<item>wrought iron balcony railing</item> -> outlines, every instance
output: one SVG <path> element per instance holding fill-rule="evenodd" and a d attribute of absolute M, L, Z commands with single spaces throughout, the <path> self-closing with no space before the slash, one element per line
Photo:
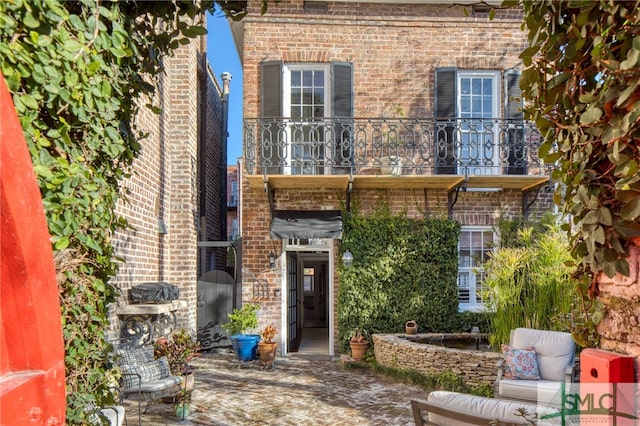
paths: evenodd
<path fill-rule="evenodd" d="M 476 175 L 548 175 L 548 168 L 538 156 L 538 148 L 543 139 L 533 124 L 522 120 L 461 118 L 442 120 L 367 118 L 341 119 L 337 118 L 309 121 L 296 121 L 288 119 L 259 118 L 244 120 L 244 160 L 248 174 L 322 175 L 333 174 L 432 175 L 439 174 L 471 176 Z"/>

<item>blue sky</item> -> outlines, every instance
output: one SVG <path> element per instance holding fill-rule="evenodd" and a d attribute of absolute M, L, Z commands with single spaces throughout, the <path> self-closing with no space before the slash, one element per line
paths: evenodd
<path fill-rule="evenodd" d="M 237 159 L 242 155 L 242 106 L 243 102 L 242 91 L 243 83 L 241 65 L 228 23 L 221 13 L 208 16 L 207 56 L 217 80 L 221 83 L 220 75 L 224 72 L 229 72 L 232 76 L 230 87 L 229 106 L 229 131 L 227 165 L 237 164 Z"/>

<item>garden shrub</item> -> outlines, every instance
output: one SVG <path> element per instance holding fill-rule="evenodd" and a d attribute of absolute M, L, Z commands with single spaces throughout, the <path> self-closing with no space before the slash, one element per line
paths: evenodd
<path fill-rule="evenodd" d="M 571 259 L 567 240 L 557 224 L 546 224 L 544 233 L 531 226 L 521 227 L 516 232 L 516 238 L 510 241 L 509 246 L 497 250 L 484 265 L 485 275 L 483 298 L 490 311 L 495 312 L 491 317 L 491 343 L 496 348 L 509 342 L 510 330 L 519 327 L 527 327 L 540 329 L 570 331 L 560 318 L 570 312 L 575 296 L 575 284 L 571 278 L 571 272 L 565 264 Z"/>
<path fill-rule="evenodd" d="M 346 353 L 348 346 L 348 339 L 353 329 L 358 328 L 368 333 L 393 333 L 404 332 L 404 325 L 409 320 L 416 320 L 421 332 L 452 332 L 457 325 L 458 306 L 457 297 L 458 244 L 459 226 L 455 221 L 437 218 L 411 219 L 404 213 L 392 215 L 388 208 L 381 207 L 373 215 L 366 217 L 356 212 L 344 215 L 344 224 L 341 254 L 349 249 L 355 260 L 350 268 L 339 267 L 338 322 L 340 349 Z"/>

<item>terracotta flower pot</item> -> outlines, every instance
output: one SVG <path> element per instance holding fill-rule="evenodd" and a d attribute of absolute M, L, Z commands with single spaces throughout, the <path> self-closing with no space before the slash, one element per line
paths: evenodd
<path fill-rule="evenodd" d="M 275 360 L 277 348 L 277 341 L 272 343 L 259 343 L 258 346 L 259 358 L 262 363 L 267 364 L 271 364 Z"/>
<path fill-rule="evenodd" d="M 357 343 L 352 342 L 350 343 L 351 351 L 351 358 L 357 361 L 363 360 L 369 347 L 369 342 L 365 342 Z"/>

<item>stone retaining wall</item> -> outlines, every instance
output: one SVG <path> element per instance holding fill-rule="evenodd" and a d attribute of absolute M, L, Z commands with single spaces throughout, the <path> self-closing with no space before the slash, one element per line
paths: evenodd
<path fill-rule="evenodd" d="M 493 386 L 497 375 L 496 363 L 501 357 L 500 353 L 488 351 L 464 350 L 413 342 L 403 338 L 407 334 L 374 334 L 372 337 L 374 345 L 374 355 L 378 364 L 386 367 L 404 369 L 413 369 L 419 372 L 431 375 L 439 375 L 449 370 L 462 377 L 465 383 L 472 386 L 487 384 Z M 431 334 L 416 334 L 411 337 L 429 337 Z"/>

